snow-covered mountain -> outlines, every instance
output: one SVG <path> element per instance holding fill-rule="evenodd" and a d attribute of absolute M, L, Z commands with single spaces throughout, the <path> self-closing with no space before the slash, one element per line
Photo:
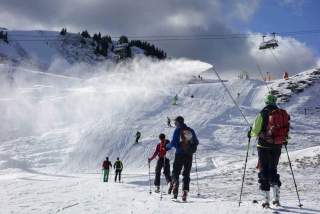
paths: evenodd
<path fill-rule="evenodd" d="M 0 107 L 2 124 L 0 132 L 0 174 L 1 200 L 0 205 L 5 213 L 183 213 L 187 211 L 202 213 L 254 213 L 262 212 L 260 206 L 250 203 L 254 199 L 259 199 L 256 168 L 257 158 L 254 145 L 250 147 L 250 151 L 242 205 L 237 207 L 247 143 L 246 135 L 248 126 L 226 92 L 222 84 L 216 79 L 209 65 L 203 62 L 184 60 L 173 60 L 155 61 L 140 58 L 126 64 L 109 67 L 109 72 L 97 70 L 93 76 L 86 80 L 57 75 L 52 76 L 30 71 L 25 73 L 26 68 L 17 68 L 10 84 L 1 87 Z M 264 104 L 263 99 L 269 90 L 277 91 L 279 95 L 288 93 L 288 86 L 298 82 L 299 87 L 308 86 L 298 93 L 291 91 L 290 99 L 279 104 L 291 114 L 290 140 L 288 148 L 304 209 L 297 208 L 297 200 L 285 150 L 281 157 L 279 168 L 283 185 L 281 191 L 281 199 L 283 207 L 262 211 L 269 214 L 275 211 L 279 213 L 319 213 L 319 160 L 320 118 L 318 92 L 320 88 L 320 76 L 317 69 L 300 73 L 288 80 L 277 80 L 266 83 L 256 79 L 248 80 L 231 79 L 224 82 L 247 118 L 251 123 Z M 169 200 L 170 196 L 164 195 L 162 202 L 156 194 L 149 195 L 149 183 L 147 157 L 151 154 L 155 147 L 159 133 L 165 133 L 170 139 L 174 130 L 166 125 L 167 117 L 173 118 L 179 115 L 184 116 L 187 124 L 195 129 L 200 141 L 196 157 L 198 174 L 193 167 L 189 204 L 174 203 Z M 101 183 L 100 165 L 105 156 L 109 156 L 112 162 L 117 156 L 124 161 L 124 184 Z M 139 130 L 142 134 L 141 143 L 134 145 L 134 134 Z M 177 105 L 172 105 L 172 98 L 178 94 Z M 312 77 L 312 84 L 301 82 Z M 198 177 L 200 196 L 198 196 L 196 176 Z M 174 151 L 169 151 L 169 156 L 172 161 Z M 151 162 L 152 172 L 155 163 Z M 0 69 L 7 69 L 2 65 Z"/>
<path fill-rule="evenodd" d="M 108 60 L 114 62 L 115 62 L 122 58 L 121 53 L 129 44 L 119 44 L 118 41 L 108 41 L 110 42 L 106 53 L 102 55 L 95 53 L 98 45 L 97 40 L 94 40 L 93 37 L 85 37 L 78 33 L 66 33 L 62 35 L 60 32 L 50 31 L 41 31 L 43 30 L 33 31 L 9 30 L 0 27 L 0 31 L 7 35 L 7 40 L 1 39 L 0 37 L 0 62 L 9 62 L 15 64 L 22 64 L 35 67 L 42 69 L 46 69 L 50 67 L 50 65 L 56 61 L 61 61 L 68 64 L 83 63 L 94 64 Z M 145 50 L 142 49 L 135 46 L 130 46 L 130 56 L 145 55 Z"/>

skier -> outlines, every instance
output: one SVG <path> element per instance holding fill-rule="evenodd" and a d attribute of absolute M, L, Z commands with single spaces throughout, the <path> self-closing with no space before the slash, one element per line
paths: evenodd
<path fill-rule="evenodd" d="M 248 132 L 248 137 L 252 136 L 258 138 L 257 150 L 258 150 L 258 164 L 259 170 L 258 177 L 258 181 L 264 197 L 264 201 L 261 205 L 265 208 L 268 208 L 270 205 L 270 187 L 272 187 L 274 199 L 273 204 L 277 206 L 280 205 L 280 187 L 281 185 L 280 176 L 277 172 L 277 167 L 281 153 L 282 144 L 287 144 L 288 133 L 289 129 L 289 123 L 290 117 L 285 110 L 279 109 L 276 104 L 276 97 L 270 94 L 265 97 L 265 102 L 266 106 L 262 110 L 257 116 L 253 125 L 252 130 Z"/>
<path fill-rule="evenodd" d="M 103 161 L 102 167 L 103 169 L 102 168 L 103 172 L 103 182 L 108 182 L 109 172 L 110 166 L 112 169 L 112 164 L 109 160 L 107 156 L 106 158 L 107 159 Z"/>
<path fill-rule="evenodd" d="M 167 123 L 168 127 L 172 127 L 171 122 L 171 120 L 168 116 L 167 119 Z"/>
<path fill-rule="evenodd" d="M 165 134 L 161 133 L 159 136 L 160 143 L 157 144 L 154 154 L 150 157 L 148 159 L 149 164 L 157 155 L 158 157 L 158 158 L 155 170 L 155 177 L 154 184 L 156 188 L 155 192 L 158 193 L 160 192 L 160 176 L 162 167 L 164 169 L 164 173 L 167 184 L 169 184 L 168 194 L 171 194 L 173 186 L 170 173 L 170 161 L 166 156 L 166 145 L 170 143 L 170 141 L 166 139 L 166 138 Z"/>
<path fill-rule="evenodd" d="M 177 105 L 178 97 L 178 95 L 176 94 L 173 99 L 173 101 L 172 105 Z"/>
<path fill-rule="evenodd" d="M 177 199 L 179 186 L 179 177 L 181 173 L 182 168 L 184 168 L 182 173 L 183 177 L 183 193 L 182 200 L 185 202 L 187 198 L 188 190 L 189 192 L 190 176 L 190 170 L 191 172 L 193 153 L 196 152 L 199 142 L 195 133 L 194 130 L 189 127 L 184 123 L 184 119 L 182 116 L 178 116 L 175 120 L 175 124 L 176 128 L 173 134 L 172 141 L 166 145 L 166 149 L 169 150 L 174 146 L 176 150 L 173 166 L 172 176 L 173 184 L 173 199 Z"/>
<path fill-rule="evenodd" d="M 118 176 L 119 184 L 121 181 L 121 173 L 123 169 L 123 165 L 121 161 L 120 162 L 119 157 L 117 157 L 116 163 L 115 161 L 113 168 L 114 166 L 115 172 L 115 177 L 114 181 L 116 182 Z"/>
<path fill-rule="evenodd" d="M 139 140 L 141 136 L 141 132 L 137 131 L 136 135 L 134 136 L 136 137 L 135 142 L 136 144 L 139 143 Z"/>

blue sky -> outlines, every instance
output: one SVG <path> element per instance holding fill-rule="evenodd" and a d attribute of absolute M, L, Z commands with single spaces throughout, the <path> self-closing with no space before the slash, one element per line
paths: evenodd
<path fill-rule="evenodd" d="M 241 30 L 249 30 L 255 32 L 283 32 L 305 30 L 310 30 L 317 29 L 320 31 L 320 0 L 288 0 L 284 1 L 274 0 L 262 0 L 256 11 L 251 19 L 246 23 L 237 23 Z M 298 35 L 293 37 L 302 42 L 305 42 L 307 46 L 313 49 L 318 56 L 320 55 L 320 33 L 319 34 Z"/>

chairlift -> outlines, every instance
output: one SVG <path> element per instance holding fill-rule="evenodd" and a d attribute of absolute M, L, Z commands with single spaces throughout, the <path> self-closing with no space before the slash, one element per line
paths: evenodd
<path fill-rule="evenodd" d="M 262 50 L 271 48 L 273 49 L 279 46 L 278 44 L 278 40 L 275 39 L 275 34 L 277 33 L 272 33 L 273 38 L 269 40 L 265 41 L 265 39 L 266 35 L 263 35 L 262 38 L 263 40 L 259 47 L 259 50 Z"/>

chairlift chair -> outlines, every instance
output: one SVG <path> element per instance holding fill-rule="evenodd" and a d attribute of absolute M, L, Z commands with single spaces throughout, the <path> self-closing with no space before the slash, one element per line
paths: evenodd
<path fill-rule="evenodd" d="M 265 39 L 266 35 L 264 35 L 262 36 L 263 40 L 259 47 L 259 50 L 262 50 L 271 48 L 273 49 L 279 46 L 278 44 L 278 40 L 275 39 L 275 33 L 272 33 L 273 37 L 273 38 L 267 41 L 265 41 Z"/>

